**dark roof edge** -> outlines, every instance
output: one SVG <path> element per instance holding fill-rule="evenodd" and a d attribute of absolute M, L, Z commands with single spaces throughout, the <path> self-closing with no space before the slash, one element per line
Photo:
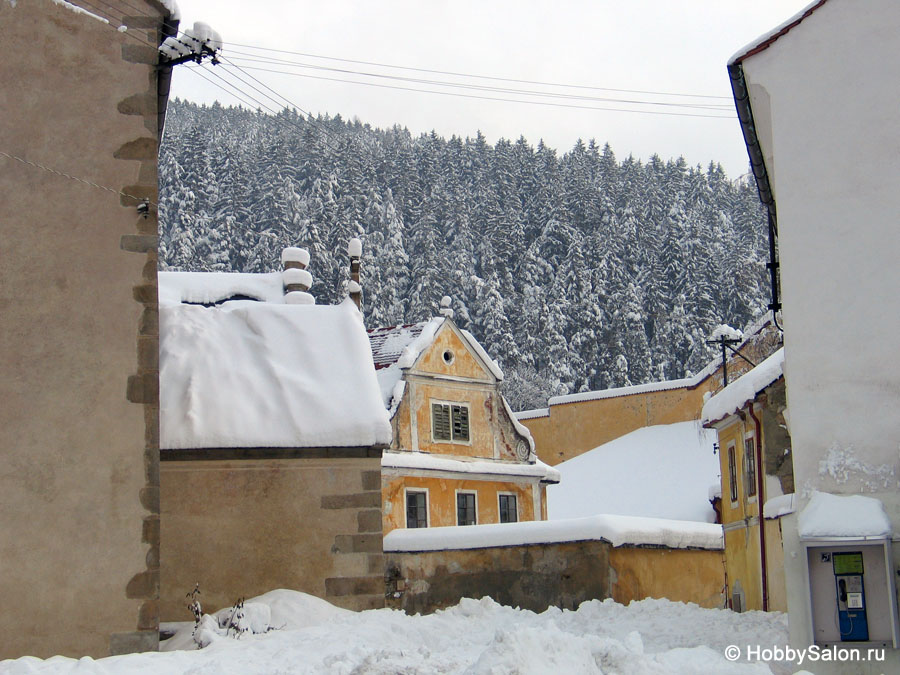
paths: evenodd
<path fill-rule="evenodd" d="M 748 47 L 746 52 L 732 57 L 729 62 L 729 66 L 739 64 L 745 59 L 766 49 L 781 37 L 789 32 L 812 14 L 824 4 L 828 0 L 821 0 L 810 6 L 794 19 L 758 43 Z"/>
<path fill-rule="evenodd" d="M 740 123 L 752 170 L 757 186 L 760 199 L 767 208 L 773 224 L 777 223 L 774 197 L 762 150 L 756 130 L 749 95 L 741 61 L 738 61 L 727 66 L 737 113 Z"/>

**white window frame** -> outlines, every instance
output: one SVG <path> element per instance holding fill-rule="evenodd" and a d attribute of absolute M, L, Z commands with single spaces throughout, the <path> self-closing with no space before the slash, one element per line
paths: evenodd
<path fill-rule="evenodd" d="M 478 494 L 476 490 L 468 489 L 456 489 L 454 495 L 454 509 L 456 525 L 460 527 L 458 509 L 458 496 L 461 494 L 470 494 L 474 496 L 474 511 L 475 521 L 472 525 L 479 525 L 479 519 Z"/>
<path fill-rule="evenodd" d="M 520 515 L 520 508 L 518 494 L 514 492 L 502 491 L 497 492 L 498 519 L 498 523 L 502 523 L 501 496 L 507 496 L 515 498 L 516 512 L 516 520 L 512 522 L 521 522 Z"/>
<path fill-rule="evenodd" d="M 403 527 L 407 529 L 423 529 L 431 527 L 430 518 L 430 497 L 429 488 L 425 487 L 404 487 L 403 508 Z M 410 492 L 417 493 L 425 493 L 425 528 L 409 528 L 408 521 L 408 495 Z"/>
<path fill-rule="evenodd" d="M 433 443 L 445 443 L 470 446 L 472 445 L 472 410 L 469 402 L 457 401 L 451 401 L 439 399 L 429 399 L 429 415 L 431 434 L 431 439 Z M 450 417 L 449 422 L 451 439 L 438 439 L 434 437 L 434 419 L 433 406 L 435 405 L 450 406 Z M 452 406 L 463 407 L 467 410 L 468 420 L 468 440 L 453 439 L 453 421 Z"/>

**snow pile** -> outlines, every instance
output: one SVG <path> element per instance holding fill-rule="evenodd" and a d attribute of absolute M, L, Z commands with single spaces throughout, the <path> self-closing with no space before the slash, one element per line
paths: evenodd
<path fill-rule="evenodd" d="M 298 591 L 277 589 L 245 601 L 238 607 L 225 607 L 212 615 L 204 614 L 198 624 L 191 622 L 181 622 L 168 625 L 178 627 L 173 636 L 160 643 L 160 651 L 191 650 L 206 646 L 230 638 L 239 639 L 251 634 L 256 635 L 278 630 L 296 630 L 325 623 L 352 612 L 334 606 L 324 600 Z"/>
<path fill-rule="evenodd" d="M 626 545 L 650 545 L 674 548 L 695 548 L 721 550 L 724 546 L 722 525 L 665 519 L 610 515 L 598 515 L 592 517 L 561 520 L 427 528 L 395 529 L 384 537 L 383 548 L 385 552 L 392 551 L 410 552 L 467 549 L 581 541 L 608 541 L 615 547 Z"/>
<path fill-rule="evenodd" d="M 730 384 L 706 402 L 703 407 L 701 415 L 701 420 L 704 424 L 716 422 L 738 411 L 755 398 L 758 393 L 777 380 L 783 375 L 784 349 L 780 348 L 761 363 Z"/>
<path fill-rule="evenodd" d="M 767 664 L 747 662 L 745 653 L 739 662 L 729 662 L 723 655 L 727 645 L 742 645 L 784 646 L 788 639 L 786 614 L 751 611 L 739 614 L 726 610 L 701 609 L 696 605 L 649 599 L 623 606 L 610 600 L 585 602 L 575 611 L 552 608 L 539 614 L 502 606 L 486 597 L 480 600 L 464 599 L 457 606 L 426 616 L 408 616 L 399 611 L 379 610 L 325 616 L 296 630 L 289 626 L 261 635 L 250 635 L 238 640 L 222 640 L 203 650 L 125 655 L 97 660 L 57 657 L 44 661 L 31 657 L 5 662 L 1 668 L 8 675 L 32 673 L 144 675 L 148 673 L 220 673 L 224 674 L 291 673 L 517 673 L 524 675 L 551 673 L 627 673 L 736 675 L 771 673 Z"/>
<path fill-rule="evenodd" d="M 812 493 L 811 499 L 798 515 L 798 530 L 801 538 L 835 537 L 882 537 L 891 535 L 893 527 L 881 501 L 874 498 L 857 495 L 838 495 L 816 491 Z"/>
<path fill-rule="evenodd" d="M 221 35 L 207 24 L 200 22 L 195 22 L 192 28 L 184 30 L 180 37 L 168 37 L 158 48 L 159 53 L 172 61 L 181 57 L 193 55 L 199 59 L 202 55 L 214 54 L 223 48 L 223 41 Z"/>
<path fill-rule="evenodd" d="M 337 447 L 383 445 L 391 443 L 390 424 L 380 396 L 365 332 L 356 306 L 349 300 L 337 306 L 288 305 L 236 300 L 214 307 L 160 303 L 160 427 L 162 448 L 305 447 Z"/>
<path fill-rule="evenodd" d="M 551 519 L 582 517 L 601 513 L 678 519 L 711 523 L 715 521 L 715 514 L 709 501 L 709 485 L 719 483 L 719 462 L 713 450 L 718 436 L 714 431 L 703 429 L 695 420 L 668 425 L 649 426 L 632 432 L 558 465 L 561 479 L 560 485 L 548 487 L 548 514 Z"/>
<path fill-rule="evenodd" d="M 209 305 L 218 304 L 230 299 L 243 297 L 270 303 L 282 303 L 284 294 L 281 273 L 219 273 L 197 272 L 158 272 L 159 304 L 173 304 L 184 303 Z"/>
<path fill-rule="evenodd" d="M 454 458 L 419 452 L 392 452 L 384 451 L 382 458 L 382 467 L 387 468 L 448 471 L 471 474 L 534 477 L 538 477 L 542 480 L 557 482 L 561 479 L 557 470 L 540 461 L 533 463 L 522 463 Z"/>
<path fill-rule="evenodd" d="M 549 408 L 541 408 L 535 409 L 520 411 L 515 413 L 516 420 L 525 420 L 543 417 L 547 417 L 550 415 Z"/>
<path fill-rule="evenodd" d="M 105 24 L 109 24 L 109 20 L 103 17 L 93 13 L 83 8 L 65 0 L 53 0 L 54 4 L 65 8 L 76 13 L 92 18 Z M 12 2 L 10 6 L 15 7 L 15 2 Z"/>

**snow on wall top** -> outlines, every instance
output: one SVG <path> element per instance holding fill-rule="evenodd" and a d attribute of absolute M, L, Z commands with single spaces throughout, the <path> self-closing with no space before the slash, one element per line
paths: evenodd
<path fill-rule="evenodd" d="M 547 401 L 549 406 L 619 397 L 658 391 L 662 391 L 681 388 L 689 388 L 697 386 L 705 379 L 717 371 L 721 364 L 721 357 L 715 357 L 709 361 L 705 367 L 692 376 L 686 378 L 601 390 L 552 397 Z M 744 331 L 732 329 L 743 337 L 743 342 L 735 347 L 738 351 L 751 339 L 763 331 L 766 326 L 771 323 L 771 315 L 767 313 L 762 315 L 748 325 Z"/>
<path fill-rule="evenodd" d="M 715 513 L 709 501 L 709 485 L 720 484 L 719 463 L 712 450 L 718 436 L 714 431 L 703 429 L 696 420 L 666 425 L 659 425 L 641 428 L 558 465 L 562 485 L 548 487 L 548 515 L 551 520 L 584 517 L 602 513 L 661 518 L 670 518 L 708 523 L 715 522 Z"/>
<path fill-rule="evenodd" d="M 722 525 L 652 518 L 610 515 L 597 515 L 592 517 L 551 521 L 537 521 L 482 525 L 403 529 L 395 529 L 384 537 L 383 546 L 385 552 L 409 552 L 481 548 L 596 540 L 608 541 L 615 547 L 626 545 L 649 545 L 673 548 L 694 548 L 720 550 L 724 548 Z"/>
<path fill-rule="evenodd" d="M 766 500 L 763 509 L 763 514 L 765 519 L 773 519 L 788 515 L 795 511 L 795 494 L 791 493 L 786 495 L 780 495 Z"/>
<path fill-rule="evenodd" d="M 387 445 L 391 439 L 390 423 L 380 397 L 368 343 L 358 310 L 350 300 L 336 306 L 292 305 L 276 302 L 228 301 L 214 308 L 178 302 L 176 277 L 161 281 L 160 322 L 160 425 L 162 449 L 246 447 L 341 447 Z M 212 299 L 256 289 L 265 293 L 270 275 L 207 275 L 207 287 L 195 274 L 179 278 L 186 283 L 180 297 Z M 224 277 L 239 277 L 237 286 L 221 284 Z M 260 277 L 255 284 L 246 285 L 247 277 Z M 280 274 L 273 274 L 280 288 Z"/>
<path fill-rule="evenodd" d="M 875 498 L 858 495 L 838 495 L 814 491 L 809 502 L 798 515 L 798 531 L 801 538 L 837 537 L 877 537 L 890 536 L 892 532 L 892 525 L 882 502 Z"/>
<path fill-rule="evenodd" d="M 548 417 L 550 414 L 549 408 L 538 408 L 540 409 L 525 410 L 514 413 L 515 417 L 520 421 L 542 417 Z"/>
<path fill-rule="evenodd" d="M 783 375 L 784 351 L 783 346 L 762 362 L 706 401 L 701 412 L 701 422 L 706 425 L 720 420 L 744 407 L 748 402 L 753 400 L 758 393 L 777 380 Z"/>
<path fill-rule="evenodd" d="M 729 58 L 728 66 L 742 61 L 753 54 L 766 48 L 782 36 L 786 34 L 823 5 L 828 0 L 816 0 L 793 16 L 774 28 L 768 31 L 740 49 Z"/>
<path fill-rule="evenodd" d="M 556 483 L 560 482 L 560 472 L 539 460 L 534 463 L 521 463 L 453 458 L 418 452 L 384 452 L 382 458 L 382 468 L 412 469 L 456 472 L 460 473 L 532 477 L 537 477 L 546 482 Z"/>
<path fill-rule="evenodd" d="M 158 272 L 159 304 L 167 303 L 172 304 L 183 303 L 211 305 L 220 303 L 232 298 L 243 297 L 270 303 L 283 303 L 284 291 L 281 273 L 220 273 L 198 272 Z"/>

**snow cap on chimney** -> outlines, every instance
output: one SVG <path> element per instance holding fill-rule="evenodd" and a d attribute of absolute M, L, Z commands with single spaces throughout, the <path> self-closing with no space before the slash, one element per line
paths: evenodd
<path fill-rule="evenodd" d="M 450 296 L 444 295 L 440 302 L 440 308 L 439 313 L 443 316 L 447 318 L 452 319 L 454 315 L 454 310 L 450 306 L 452 302 Z"/>
<path fill-rule="evenodd" d="M 283 249 L 281 257 L 284 269 L 291 268 L 295 268 L 304 269 L 308 266 L 310 258 L 309 252 L 305 249 L 294 247 L 288 247 Z"/>
<path fill-rule="evenodd" d="M 351 238 L 348 244 L 348 255 L 352 258 L 357 258 L 361 257 L 362 251 L 362 243 L 359 238 L 353 237 L 355 238 Z"/>

